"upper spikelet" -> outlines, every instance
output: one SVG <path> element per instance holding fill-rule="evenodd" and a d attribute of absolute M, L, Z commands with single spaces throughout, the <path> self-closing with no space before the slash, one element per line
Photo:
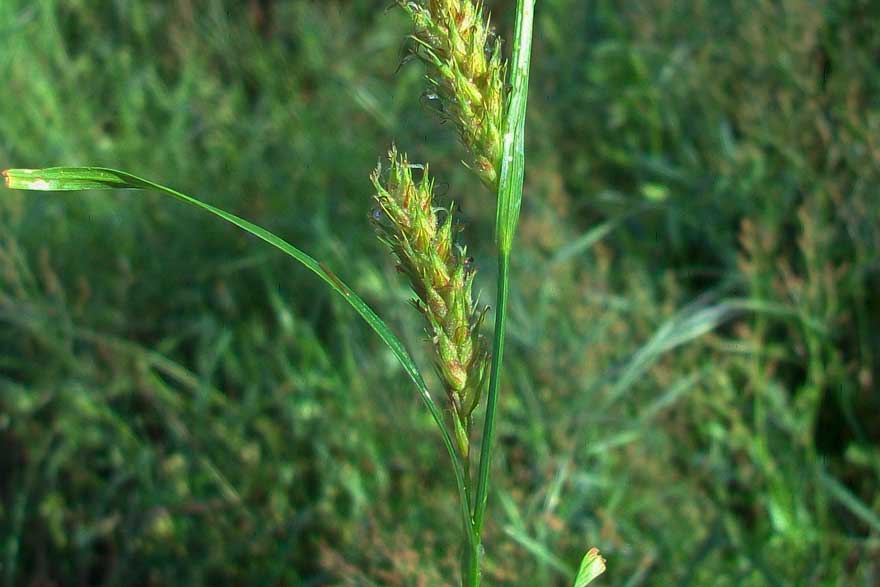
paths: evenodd
<path fill-rule="evenodd" d="M 465 248 L 453 242 L 454 222 L 452 211 L 434 207 L 432 181 L 425 166 L 420 182 L 414 182 L 411 166 L 404 155 L 392 148 L 388 156 L 389 168 L 383 172 L 381 163 L 370 177 L 376 189 L 375 201 L 378 205 L 372 217 L 382 239 L 388 244 L 398 261 L 398 269 L 406 275 L 417 297 L 414 302 L 427 321 L 435 352 L 436 364 L 453 407 L 456 435 L 462 454 L 467 458 L 471 415 L 479 400 L 484 385 L 488 362 L 488 344 L 479 331 L 485 312 L 474 303 L 472 296 L 475 271 Z"/>
<path fill-rule="evenodd" d="M 441 100 L 446 114 L 455 122 L 461 140 L 471 155 L 470 166 L 493 191 L 497 188 L 502 149 L 502 131 L 505 103 L 504 91 L 505 63 L 501 55 L 500 41 L 493 34 L 482 2 L 470 0 L 423 0 L 400 2 L 410 15 L 415 26 L 413 37 L 416 43 L 415 53 L 429 66 L 428 78 L 434 91 Z"/>

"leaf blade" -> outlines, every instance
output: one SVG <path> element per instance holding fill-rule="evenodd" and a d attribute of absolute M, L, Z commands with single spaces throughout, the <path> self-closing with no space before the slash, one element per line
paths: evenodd
<path fill-rule="evenodd" d="M 122 189 L 151 189 L 159 191 L 214 214 L 280 250 L 295 259 L 318 276 L 351 305 L 381 338 L 400 362 L 414 383 L 421 388 L 426 386 L 414 362 L 398 339 L 372 309 L 327 267 L 303 251 L 265 229 L 242 218 L 163 185 L 121 171 L 98 167 L 55 167 L 43 169 L 11 169 L 1 172 L 9 189 L 40 191 L 68 191 Z"/>
<path fill-rule="evenodd" d="M 444 421 L 442 412 L 432 397 L 414 361 L 398 338 L 378 315 L 346 284 L 324 265 L 303 251 L 267 230 L 242 218 L 168 187 L 123 171 L 100 167 L 53 167 L 41 169 L 9 169 L 1 172 L 7 188 L 20 190 L 43 191 L 70 191 L 118 189 L 155 190 L 213 214 L 271 245 L 298 261 L 343 297 L 374 331 L 393 353 L 417 388 L 422 399 L 441 432 L 443 443 L 451 458 L 459 492 L 462 498 L 464 523 L 471 524 L 464 470 Z"/>
<path fill-rule="evenodd" d="M 498 200 L 496 208 L 496 241 L 500 254 L 510 253 L 521 207 L 525 161 L 525 128 L 529 81 L 535 0 L 518 0 L 514 48 L 511 63 L 510 82 L 511 88 L 502 143 L 502 157 L 498 188 Z"/>

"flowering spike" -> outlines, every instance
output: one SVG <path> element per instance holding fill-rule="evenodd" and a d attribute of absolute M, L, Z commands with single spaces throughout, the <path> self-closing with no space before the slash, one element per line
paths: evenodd
<path fill-rule="evenodd" d="M 428 80 L 432 87 L 431 94 L 439 97 L 445 115 L 456 123 L 461 141 L 471 154 L 471 160 L 467 163 L 493 191 L 497 188 L 502 149 L 501 133 L 505 107 L 504 84 L 506 65 L 501 56 L 500 42 L 492 31 L 482 2 L 471 0 L 424 0 L 401 2 L 401 6 L 408 12 L 414 25 L 414 52 L 428 67 Z"/>
<path fill-rule="evenodd" d="M 406 156 L 392 148 L 388 155 L 389 167 L 384 180 L 381 163 L 370 177 L 376 189 L 375 200 L 383 215 L 383 222 L 374 222 L 382 241 L 388 244 L 397 259 L 400 271 L 407 276 L 417 297 L 415 305 L 425 317 L 434 347 L 437 367 L 453 409 L 456 434 L 462 454 L 467 457 L 471 416 L 484 386 L 488 353 L 486 340 L 478 331 L 486 309 L 480 309 L 472 298 L 472 286 L 475 274 L 472 258 L 468 257 L 466 249 L 453 243 L 454 216 L 452 207 L 445 211 L 433 206 L 433 182 L 426 172 L 419 184 L 414 183 Z M 443 223 L 438 222 L 438 212 L 445 212 Z"/>

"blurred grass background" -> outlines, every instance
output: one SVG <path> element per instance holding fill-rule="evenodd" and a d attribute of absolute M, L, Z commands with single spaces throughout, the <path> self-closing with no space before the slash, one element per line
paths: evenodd
<path fill-rule="evenodd" d="M 599 545 L 611 568 L 599 585 L 775 586 L 880 584 L 880 397 L 876 391 L 880 353 L 880 5 L 870 0 L 641 1 L 541 0 L 538 5 L 526 196 L 513 273 L 511 332 L 488 541 L 487 585 L 566 586 L 586 546 Z M 437 434 L 400 368 L 352 312 L 306 271 L 230 227 L 153 193 L 40 194 L 0 192 L 0 585 L 455 585 L 458 532 L 453 485 Z M 408 23 L 386 0 L 112 1 L 0 0 L 0 167 L 96 164 L 126 169 L 196 195 L 268 227 L 330 265 L 388 319 L 431 372 L 406 288 L 370 230 L 368 173 L 393 139 L 416 160 L 430 160 L 446 198 L 462 202 L 486 300 L 492 297 L 491 225 L 494 201 L 458 163 L 463 153 L 424 97 L 420 65 L 400 65 Z M 500 34 L 509 37 L 512 2 L 490 1 Z"/>

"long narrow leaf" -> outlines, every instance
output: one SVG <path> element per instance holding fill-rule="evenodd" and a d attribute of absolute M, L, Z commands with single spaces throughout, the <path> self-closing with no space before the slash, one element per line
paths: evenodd
<path fill-rule="evenodd" d="M 463 515 L 468 524 L 470 519 L 467 503 L 464 471 L 444 422 L 442 412 L 434 401 L 415 363 L 398 338 L 365 302 L 327 267 L 296 247 L 263 228 L 232 214 L 170 188 L 122 171 L 96 167 L 57 167 L 42 169 L 11 169 L 2 172 L 7 187 L 11 189 L 45 191 L 66 191 L 124 189 L 150 189 L 169 195 L 217 216 L 270 244 L 298 261 L 318 276 L 335 291 L 341 295 L 379 336 L 399 361 L 418 389 L 422 398 L 441 432 L 444 444 L 452 459 L 457 483 L 464 505 Z"/>
<path fill-rule="evenodd" d="M 525 159 L 525 123 L 528 98 L 533 21 L 535 0 L 518 0 L 514 48 L 512 57 L 510 77 L 511 90 L 504 130 L 496 216 L 496 236 L 498 249 L 502 255 L 510 252 L 521 206 Z"/>
<path fill-rule="evenodd" d="M 414 362 L 398 339 L 372 309 L 328 268 L 304 252 L 263 228 L 232 214 L 169 188 L 124 172 L 104 168 L 86 167 L 61 167 L 36 170 L 13 169 L 2 172 L 8 188 L 15 189 L 47 191 L 76 191 L 94 189 L 152 189 L 168 194 L 220 217 L 279 249 L 295 259 L 317 275 L 348 302 L 374 330 L 398 359 L 410 377 L 420 389 L 426 390 L 426 386 Z"/>

